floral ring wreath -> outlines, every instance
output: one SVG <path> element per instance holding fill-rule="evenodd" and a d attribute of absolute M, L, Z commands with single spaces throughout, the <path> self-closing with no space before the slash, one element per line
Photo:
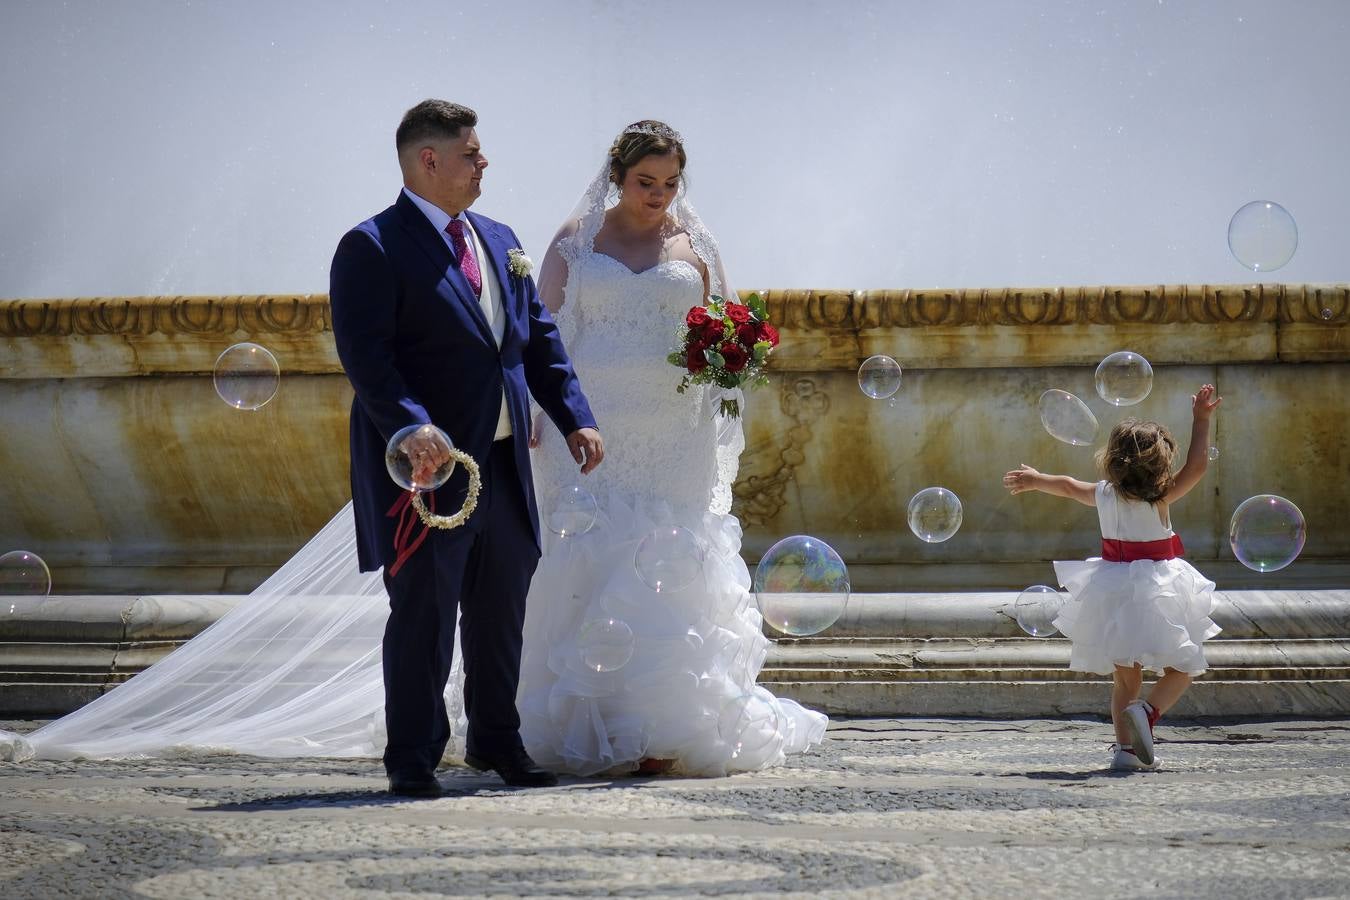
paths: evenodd
<path fill-rule="evenodd" d="M 466 497 L 460 510 L 452 515 L 446 516 L 431 512 L 425 505 L 421 492 L 413 492 L 412 504 L 423 524 L 429 528 L 452 529 L 461 526 L 475 510 L 481 487 L 480 470 L 472 456 L 457 448 L 451 447 L 448 452 L 450 457 L 464 466 L 468 474 L 468 484 Z"/>

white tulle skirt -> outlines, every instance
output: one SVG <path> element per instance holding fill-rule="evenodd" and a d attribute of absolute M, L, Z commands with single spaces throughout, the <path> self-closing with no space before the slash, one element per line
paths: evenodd
<path fill-rule="evenodd" d="M 1113 562 L 1095 558 L 1084 561 L 1056 561 L 1054 565 L 1059 582 L 1071 596 L 1053 623 L 1072 643 L 1070 669 L 1110 675 L 1116 665 L 1141 665 L 1144 669 L 1160 672 L 1169 667 L 1195 676 L 1203 673 L 1207 667 L 1201 644 L 1221 632 L 1219 626 L 1210 618 L 1215 607 L 1214 584 L 1183 559 Z"/>
<path fill-rule="evenodd" d="M 617 492 L 602 498 L 600 515 L 593 529 L 577 537 L 552 538 L 533 580 L 527 611 L 518 703 L 526 749 L 544 767 L 581 775 L 633 770 L 643 758 L 674 760 L 674 772 L 692 775 L 718 775 L 770 766 L 823 740 L 827 718 L 755 685 L 769 645 L 761 630 L 761 617 L 753 602 L 749 572 L 738 554 L 742 532 L 735 517 L 708 513 L 678 522 L 666 507 L 636 509 Z M 695 535 L 702 560 L 701 571 L 687 587 L 656 592 L 639 577 L 634 561 L 639 541 L 658 526 L 683 526 Z M 598 671 L 588 647 L 588 624 L 619 621 L 633 633 L 631 657 L 619 667 Z"/>

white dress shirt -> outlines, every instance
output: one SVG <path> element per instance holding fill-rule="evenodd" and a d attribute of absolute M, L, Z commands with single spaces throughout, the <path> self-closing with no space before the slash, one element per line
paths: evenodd
<path fill-rule="evenodd" d="M 463 212 L 454 217 L 405 187 L 403 191 L 422 212 L 454 254 L 453 241 L 446 230 L 452 218 L 459 218 L 463 223 L 469 249 L 473 252 L 479 268 L 482 286 L 479 304 L 496 344 L 500 348 L 507 323 L 501 296 L 502 291 L 493 267 L 484 252 L 476 231 Z M 505 393 L 504 386 L 494 439 L 499 440 L 513 435 Z"/>

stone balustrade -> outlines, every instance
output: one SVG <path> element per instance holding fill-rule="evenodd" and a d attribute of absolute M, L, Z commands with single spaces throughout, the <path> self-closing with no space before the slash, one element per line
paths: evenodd
<path fill-rule="evenodd" d="M 1017 462 L 1092 478 L 1091 449 L 1057 443 L 1040 428 L 1035 401 L 1046 388 L 1068 389 L 1090 403 L 1105 429 L 1125 413 L 1160 419 L 1186 440 L 1190 394 L 1202 381 L 1216 382 L 1225 398 L 1212 439 L 1221 452 L 1204 483 L 1174 514 L 1193 561 L 1225 588 L 1337 587 L 1350 579 L 1347 470 L 1350 458 L 1350 285 L 1253 285 L 857 291 L 771 290 L 763 292 L 783 335 L 771 386 L 751 395 L 745 417 L 748 441 L 735 491 L 749 561 L 784 534 L 811 533 L 833 544 L 849 563 L 856 589 L 880 591 L 1013 589 L 1052 578 L 1049 559 L 1091 556 L 1098 536 L 1091 510 L 1047 496 L 1006 496 L 998 477 Z M 346 416 L 351 394 L 334 352 L 326 297 L 316 296 L 117 298 L 0 301 L 0 546 L 36 551 L 51 564 L 56 592 L 242 592 L 259 583 L 347 500 Z M 1307 517 L 1310 538 L 1298 563 L 1280 572 L 1257 576 L 1235 564 L 1225 538 L 1230 513 L 1242 498 L 1273 492 L 1294 499 Z M 275 399 L 256 413 L 234 410 L 216 398 L 209 375 L 220 351 L 245 339 L 265 345 L 280 359 L 283 386 Z M 1128 347 L 1152 360 L 1154 392 L 1139 406 L 1117 409 L 1097 400 L 1092 369 L 1105 354 Z M 923 544 L 905 525 L 908 497 L 927 485 L 944 485 L 962 497 L 965 519 L 959 534 L 943 544 Z M 856 388 L 855 371 L 863 358 L 890 354 L 906 368 L 895 402 L 869 400 Z"/>

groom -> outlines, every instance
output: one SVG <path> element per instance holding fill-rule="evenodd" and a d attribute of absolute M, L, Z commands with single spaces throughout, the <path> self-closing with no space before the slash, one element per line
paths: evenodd
<path fill-rule="evenodd" d="M 527 269 L 508 252 L 521 246 L 510 228 L 467 210 L 479 196 L 486 162 L 475 130 L 477 115 L 466 106 L 428 99 L 406 112 L 395 134 L 404 187 L 393 206 L 351 229 L 340 241 L 330 269 L 330 296 L 336 348 L 356 395 L 350 413 L 351 480 L 360 569 L 382 569 L 391 609 L 382 644 L 387 736 L 384 761 L 393 794 L 436 797 L 442 792 L 433 774 L 451 734 L 443 694 L 449 676 L 458 611 L 465 677 L 464 704 L 468 722 L 466 762 L 477 768 L 494 770 L 511 786 L 555 785 L 556 777 L 536 766 L 523 749 L 516 706 L 526 593 L 540 554 L 538 516 L 528 458 L 528 391 L 562 432 L 584 475 L 603 460 L 603 441 L 553 322 L 539 300 Z M 425 528 L 384 465 L 387 441 L 400 429 L 418 423 L 434 423 L 479 464 L 482 484 L 475 511 L 456 529 Z M 466 467 L 456 466 L 450 481 L 427 498 L 427 505 L 443 516 L 461 509 L 467 493 Z M 437 465 L 447 460 L 434 443 L 415 438 L 405 448 L 414 464 Z"/>

